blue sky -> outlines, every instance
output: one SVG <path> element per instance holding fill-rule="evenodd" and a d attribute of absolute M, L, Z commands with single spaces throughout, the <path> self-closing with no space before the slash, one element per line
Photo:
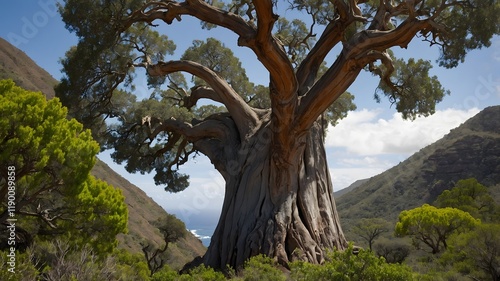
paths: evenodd
<path fill-rule="evenodd" d="M 348 91 L 355 94 L 358 110 L 352 113 L 335 128 L 330 128 L 326 141 L 328 159 L 335 190 L 344 188 L 356 180 L 373 176 L 397 164 L 425 146 L 437 140 L 485 107 L 500 104 L 500 37 L 495 37 L 490 48 L 471 52 L 466 58 L 465 63 L 452 70 L 435 67 L 431 73 L 438 76 L 443 86 L 452 92 L 437 107 L 436 115 L 426 118 L 419 118 L 413 122 L 403 121 L 388 102 L 376 103 L 372 97 L 378 81 L 368 74 L 361 75 Z M 78 39 L 67 31 L 55 7 L 56 0 L 21 1 L 8 0 L 2 2 L 0 13 L 0 36 L 22 50 L 56 79 L 62 78 L 59 61 L 71 45 L 75 45 Z M 191 216 L 207 212 L 216 212 L 221 208 L 224 183 L 207 158 L 200 157 L 183 166 L 183 171 L 191 175 L 191 186 L 185 191 L 178 194 L 170 194 L 155 186 L 151 175 L 129 175 L 122 168 L 111 161 L 108 154 L 104 153 L 99 156 L 130 181 L 140 187 L 168 211 L 175 213 L 182 219 L 188 222 Z M 235 53 L 241 60 L 251 80 L 257 83 L 267 84 L 268 75 L 250 51 L 236 46 L 236 36 L 222 29 L 214 29 L 208 33 L 201 31 L 198 22 L 184 16 L 182 22 L 176 22 L 171 26 L 161 26 L 160 30 L 176 42 L 177 48 L 176 54 L 171 59 L 178 58 L 194 39 L 203 39 L 210 36 L 222 39 L 228 47 L 233 48 Z M 397 55 L 407 57 L 412 56 L 434 61 L 438 58 L 438 50 L 414 39 L 407 50 L 401 49 L 394 50 Z M 148 97 L 146 85 L 138 83 L 137 90 Z"/>

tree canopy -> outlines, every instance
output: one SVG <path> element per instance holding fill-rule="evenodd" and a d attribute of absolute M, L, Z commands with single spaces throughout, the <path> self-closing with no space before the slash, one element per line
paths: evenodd
<path fill-rule="evenodd" d="M 472 229 L 481 222 L 473 218 L 469 213 L 453 208 L 438 208 L 425 204 L 423 206 L 413 209 L 400 212 L 398 221 L 395 228 L 396 235 L 403 236 L 411 236 L 416 246 L 421 242 L 430 248 L 433 254 L 439 253 L 447 248 L 447 241 L 452 234 L 464 232 Z"/>
<path fill-rule="evenodd" d="M 474 217 L 487 222 L 500 222 L 500 208 L 488 191 L 488 188 L 481 184 L 474 178 L 459 180 L 456 185 L 450 190 L 446 190 L 441 193 L 435 201 L 435 205 L 438 207 L 449 207 L 456 208 L 469 213 Z"/>
<path fill-rule="evenodd" d="M 41 93 L 27 91 L 17 86 L 10 80 L 1 80 L 0 85 L 0 156 L 0 197 L 6 199 L 9 190 L 8 177 L 15 183 L 15 211 L 10 214 L 7 204 L 7 200 L 3 200 L 0 209 L 1 225 L 10 217 L 24 217 L 17 224 L 17 231 L 28 234 L 27 241 L 19 241 L 29 244 L 33 236 L 37 235 L 41 237 L 57 235 L 65 235 L 71 237 L 71 241 L 78 245 L 90 244 L 97 252 L 109 252 L 116 244 L 116 234 L 126 231 L 127 217 L 127 209 L 121 192 L 104 182 L 96 179 L 89 174 L 96 160 L 96 156 L 100 146 L 93 140 L 90 132 L 74 119 L 66 119 L 67 109 L 63 107 L 57 98 L 47 101 Z M 14 171 L 15 175 L 12 179 L 6 171 Z"/>
<path fill-rule="evenodd" d="M 447 93 L 435 77 L 429 75 L 430 62 L 420 59 L 403 60 L 394 57 L 390 48 L 406 47 L 415 36 L 441 48 L 440 65 L 452 68 L 465 59 L 467 51 L 489 46 L 491 37 L 499 32 L 498 17 L 499 5 L 495 0 L 439 1 L 291 1 L 287 4 L 281 1 L 136 1 L 67 1 L 59 8 L 66 26 L 80 38 L 79 44 L 69 52 L 62 62 L 66 75 L 57 91 L 64 104 L 72 105 L 73 115 L 98 132 L 112 132 L 108 144 L 118 150 L 114 156 L 117 161 L 128 161 L 127 170 L 145 172 L 156 170 L 156 183 L 167 184 L 170 191 L 178 191 L 186 187 L 187 176 L 177 174 L 177 167 L 198 151 L 215 158 L 214 152 L 205 145 L 220 138 L 225 118 L 231 117 L 242 138 L 256 126 L 263 113 L 259 108 L 271 108 L 278 127 L 299 132 L 306 130 L 323 112 L 333 124 L 353 108 L 352 96 L 344 92 L 361 71 L 369 71 L 382 79 L 374 96 L 377 101 L 386 95 L 407 118 L 434 113 L 434 105 Z M 185 15 L 197 18 L 205 28 L 223 27 L 238 35 L 238 45 L 251 49 L 270 74 L 270 85 L 254 85 L 249 81 L 241 64 L 231 51 L 216 39 L 195 40 L 180 60 L 169 61 L 176 47 L 166 34 L 161 34 L 154 29 L 162 22 L 172 26 Z M 145 69 L 151 88 L 163 87 L 138 106 L 126 91 L 133 93 L 135 74 L 140 67 Z M 285 9 L 297 10 L 301 18 L 289 19 L 274 14 Z M 334 62 L 328 66 L 325 59 L 337 45 L 342 49 Z M 222 104 L 221 108 L 199 104 L 199 99 L 208 99 Z M 119 123 L 108 129 L 107 122 L 95 122 L 113 116 Z M 196 77 L 190 84 L 178 73 L 189 73 Z M 159 168 L 157 162 L 167 163 Z"/>

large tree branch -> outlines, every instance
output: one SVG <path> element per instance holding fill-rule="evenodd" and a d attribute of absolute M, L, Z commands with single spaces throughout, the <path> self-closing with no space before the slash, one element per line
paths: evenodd
<path fill-rule="evenodd" d="M 211 139 L 217 139 L 222 141 L 227 138 L 227 130 L 224 125 L 220 122 L 216 120 L 206 120 L 202 121 L 195 125 L 185 122 L 176 119 L 172 117 L 172 118 L 166 120 L 160 121 L 158 125 L 154 129 L 148 136 L 149 139 L 155 139 L 160 133 L 165 132 L 172 132 L 183 135 L 188 141 L 193 142 L 206 138 Z"/>
<path fill-rule="evenodd" d="M 221 102 L 225 105 L 228 111 L 233 118 L 241 137 L 245 137 L 258 123 L 258 116 L 244 100 L 241 96 L 239 96 L 225 80 L 218 76 L 215 72 L 200 64 L 189 61 L 171 61 L 169 62 L 160 62 L 154 65 L 146 65 L 147 70 L 149 75 L 154 76 L 163 76 L 175 72 L 182 71 L 187 72 L 200 78 L 207 82 L 209 85 L 216 93 Z"/>
<path fill-rule="evenodd" d="M 341 42 L 343 31 L 349 23 L 346 23 L 336 20 L 329 23 L 323 32 L 321 36 L 300 65 L 297 70 L 297 77 L 299 85 L 299 94 L 302 95 L 313 85 L 316 79 L 318 70 L 325 58 L 334 46 Z"/>
<path fill-rule="evenodd" d="M 182 15 L 189 15 L 199 19 L 228 29 L 243 37 L 252 37 L 256 30 L 241 17 L 233 13 L 229 13 L 225 11 L 210 5 L 203 1 L 197 0 L 188 0 L 181 3 L 173 1 L 153 2 L 146 3 L 142 8 L 130 14 L 122 23 L 122 30 L 125 30 L 133 24 L 137 22 L 145 22 L 151 24 L 155 20 L 161 20 L 170 25 L 176 19 L 180 21 Z"/>
<path fill-rule="evenodd" d="M 270 99 L 276 99 L 281 104 L 286 104 L 296 102 L 296 95 L 297 83 L 293 67 L 284 49 L 282 44 L 275 39 L 272 34 L 272 30 L 275 22 L 279 17 L 273 13 L 273 4 L 271 0 L 257 0 L 253 2 L 257 16 L 257 34 L 255 40 L 254 46 L 250 46 L 257 55 L 259 59 L 270 73 L 272 86 L 277 89 Z"/>
<path fill-rule="evenodd" d="M 405 20 L 398 28 L 390 31 L 376 31 L 366 30 L 355 35 L 350 41 L 345 44 L 342 52 L 335 62 L 325 74 L 301 99 L 295 123 L 298 132 L 306 131 L 312 125 L 319 115 L 323 113 L 354 81 L 363 67 L 367 64 L 381 58 L 380 53 L 394 46 L 399 46 L 405 48 L 412 39 L 419 31 L 424 32 L 428 32 L 432 28 L 432 24 L 427 20 L 419 20 L 414 18 Z"/>
<path fill-rule="evenodd" d="M 280 124 L 286 124 L 282 127 L 289 127 L 290 120 L 282 120 L 283 116 L 292 116 L 297 103 L 297 82 L 292 65 L 288 58 L 282 45 L 272 35 L 272 29 L 277 17 L 273 12 L 271 0 L 264 0 L 254 1 L 257 18 L 257 29 L 238 15 L 219 9 L 199 0 L 188 0 L 181 3 L 172 1 L 162 2 L 152 2 L 145 4 L 143 8 L 132 13 L 123 21 L 122 29 L 125 30 L 136 22 L 146 22 L 150 24 L 155 20 L 162 20 L 168 24 L 172 23 L 174 19 L 180 20 L 181 15 L 190 15 L 206 22 L 229 29 L 239 35 L 238 44 L 252 49 L 259 59 L 270 73 L 272 93 L 271 98 L 273 107 Z M 248 106 L 241 105 L 240 110 L 228 108 L 229 112 L 234 116 L 243 114 L 252 115 Z M 241 118 L 236 118 L 237 125 L 243 137 L 250 129 L 246 130 Z M 212 85 L 211 86 L 220 96 L 224 104 L 228 106 L 226 98 Z M 233 92 L 226 90 L 223 92 Z M 253 116 L 249 120 L 254 120 Z"/>

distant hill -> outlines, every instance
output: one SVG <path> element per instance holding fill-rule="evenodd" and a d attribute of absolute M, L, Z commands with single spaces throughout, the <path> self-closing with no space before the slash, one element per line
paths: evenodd
<path fill-rule="evenodd" d="M 336 201 L 342 223 L 348 229 L 352 223 L 361 218 L 382 217 L 394 222 L 402 210 L 414 208 L 425 203 L 432 203 L 441 192 L 452 187 L 459 180 L 473 177 L 491 190 L 495 198 L 500 201 L 500 106 L 493 106 L 485 109 L 464 123 L 436 142 L 422 149 L 403 162 L 381 174 L 373 177 L 341 197 L 341 199 Z"/>
<path fill-rule="evenodd" d="M 166 216 L 166 211 L 150 198 L 139 188 L 132 184 L 115 172 L 103 162 L 98 160 L 91 173 L 96 177 L 104 180 L 115 187 L 121 189 L 129 209 L 128 234 L 123 234 L 119 235 L 119 247 L 135 252 L 141 252 L 141 248 L 140 243 L 144 241 L 148 243 L 157 245 L 162 242 L 162 237 L 158 230 L 151 224 L 157 219 Z M 40 91 L 45 94 L 47 98 L 51 98 L 55 96 L 54 87 L 58 82 L 47 72 L 41 68 L 23 52 L 13 46 L 0 37 L 0 79 L 13 79 L 17 85 L 23 88 L 34 91 Z M 179 268 L 197 256 L 203 255 L 206 250 L 200 240 L 189 232 L 186 237 L 176 243 L 169 246 L 170 258 L 169 265 L 174 268 Z"/>
<path fill-rule="evenodd" d="M 334 197 L 336 200 L 340 198 L 343 195 L 348 193 L 352 191 L 356 188 L 360 186 L 369 180 L 370 179 L 362 179 L 356 181 L 347 187 L 335 192 L 334 193 Z"/>
<path fill-rule="evenodd" d="M 13 46 L 3 38 L 0 38 L 0 79 L 11 79 L 19 86 L 25 89 L 33 91 L 40 91 L 45 94 L 49 99 L 55 96 L 54 87 L 58 82 L 46 71 L 40 67 L 23 52 L 17 48 Z"/>

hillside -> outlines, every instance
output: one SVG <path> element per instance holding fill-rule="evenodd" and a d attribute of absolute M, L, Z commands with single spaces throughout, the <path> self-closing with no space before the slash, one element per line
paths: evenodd
<path fill-rule="evenodd" d="M 40 67 L 23 52 L 13 46 L 3 38 L 0 38 L 0 79 L 11 79 L 19 86 L 32 91 L 40 91 L 45 94 L 49 99 L 55 96 L 54 87 L 58 82 L 46 71 Z"/>
<path fill-rule="evenodd" d="M 151 224 L 157 219 L 163 217 L 167 214 L 165 210 L 149 197 L 146 193 L 136 186 L 132 184 L 112 170 L 108 165 L 101 161 L 98 161 L 92 170 L 92 174 L 96 177 L 105 181 L 112 185 L 121 189 L 125 197 L 125 201 L 128 206 L 129 214 L 128 222 L 129 234 L 120 234 L 118 238 L 120 247 L 136 252 L 141 252 L 140 242 L 153 243 L 158 246 L 163 241 L 158 229 Z M 168 261 L 171 267 L 180 269 L 186 263 L 192 261 L 194 257 L 199 256 L 204 254 L 206 249 L 203 245 L 201 241 L 188 232 L 185 238 L 183 238 L 176 243 L 169 246 L 170 258 Z"/>
<path fill-rule="evenodd" d="M 129 212 L 128 226 L 129 230 L 128 234 L 119 235 L 119 247 L 135 252 L 141 252 L 140 242 L 145 242 L 158 245 L 162 240 L 161 234 L 151 223 L 159 218 L 166 216 L 167 212 L 149 197 L 139 188 L 132 184 L 108 167 L 105 163 L 98 161 L 92 170 L 92 174 L 97 177 L 106 181 L 113 186 L 122 190 Z M 50 98 L 55 97 L 54 86 L 58 83 L 50 74 L 41 68 L 23 52 L 0 37 L 0 79 L 5 79 L 9 78 L 15 81 L 18 86 L 35 91 L 40 91 Z M 180 268 L 187 262 L 193 260 L 195 256 L 203 255 L 206 249 L 199 240 L 195 236 L 188 232 L 187 236 L 174 244 L 169 246 L 170 258 L 169 263 L 172 268 Z"/>
<path fill-rule="evenodd" d="M 496 199 L 500 200 L 499 194 L 500 186 L 500 106 L 494 106 L 485 109 L 464 123 L 436 142 L 422 149 L 403 162 L 381 174 L 371 178 L 364 183 L 342 196 L 337 202 L 337 207 L 343 224 L 348 231 L 351 224 L 356 220 L 361 218 L 382 217 L 394 222 L 402 210 L 414 208 L 423 204 L 433 202 L 442 191 L 452 188 L 458 180 L 473 177 L 486 186 L 490 188 Z"/>
<path fill-rule="evenodd" d="M 356 181 L 347 187 L 335 192 L 334 193 L 334 198 L 338 199 L 343 195 L 348 193 L 352 191 L 363 184 L 369 180 L 370 179 L 362 179 Z"/>

